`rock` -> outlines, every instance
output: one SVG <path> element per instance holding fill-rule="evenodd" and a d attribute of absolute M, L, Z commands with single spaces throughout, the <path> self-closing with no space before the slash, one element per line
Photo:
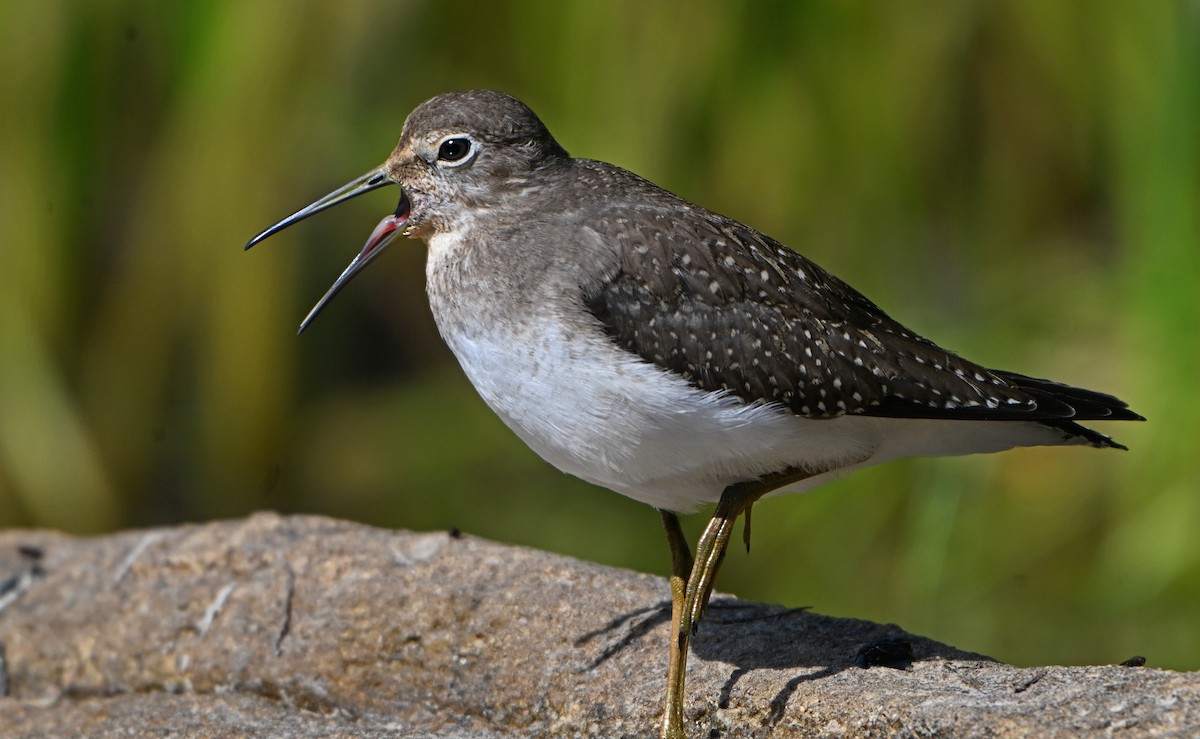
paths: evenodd
<path fill-rule="evenodd" d="M 452 534 L 395 532 L 321 518 L 259 514 L 246 520 L 123 533 L 88 540 L 38 530 L 0 533 L 0 696 L 0 737 L 109 735 L 471 737 L 652 736 L 659 720 L 666 669 L 669 609 L 665 579 Z M 692 737 L 848 735 L 863 736 L 1072 736 L 1115 733 L 1190 736 L 1200 731 L 1200 674 L 1121 666 L 1015 668 L 882 625 L 718 597 L 697 634 L 689 667 L 687 716 Z"/>

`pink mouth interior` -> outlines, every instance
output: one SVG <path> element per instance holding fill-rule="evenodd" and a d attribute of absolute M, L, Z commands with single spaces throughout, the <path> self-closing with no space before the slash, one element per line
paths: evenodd
<path fill-rule="evenodd" d="M 407 194 L 405 191 L 401 190 L 401 197 L 397 208 L 394 215 L 402 225 L 407 220 L 411 211 L 411 204 Z"/>
<path fill-rule="evenodd" d="M 411 205 L 406 193 L 403 193 L 395 213 L 384 218 L 377 226 L 368 239 L 366 244 L 360 253 L 358 259 L 363 259 L 385 243 L 389 241 L 394 232 L 404 227 L 411 213 Z"/>

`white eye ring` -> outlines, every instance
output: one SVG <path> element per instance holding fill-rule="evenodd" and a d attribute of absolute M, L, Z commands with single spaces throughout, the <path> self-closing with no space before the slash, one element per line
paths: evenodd
<path fill-rule="evenodd" d="M 441 168 L 462 166 L 473 159 L 478 150 L 478 146 L 475 141 L 465 134 L 452 134 L 444 138 L 438 143 L 436 165 Z"/>

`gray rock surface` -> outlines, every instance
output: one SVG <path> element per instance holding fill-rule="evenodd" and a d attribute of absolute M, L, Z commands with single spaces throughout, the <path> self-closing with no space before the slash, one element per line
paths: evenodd
<path fill-rule="evenodd" d="M 491 737 L 652 736 L 657 725 L 666 666 L 669 610 L 664 579 L 466 537 L 388 531 L 322 518 L 260 514 L 245 520 L 124 533 L 89 539 L 38 531 L 0 532 L 0 736 L 249 736 Z M 1200 674 L 1120 666 L 1014 668 L 885 626 L 717 597 L 695 641 L 689 671 L 687 717 L 693 737 L 894 736 L 1194 736 L 1200 734 Z M 855 666 L 863 647 L 890 637 L 909 642 L 915 659 L 906 669 Z"/>

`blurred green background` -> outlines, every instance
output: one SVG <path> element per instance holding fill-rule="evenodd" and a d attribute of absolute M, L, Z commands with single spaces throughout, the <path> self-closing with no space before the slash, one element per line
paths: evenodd
<path fill-rule="evenodd" d="M 353 2 L 112 0 L 108 2 L 0 2 L 0 525 L 85 532 L 245 515 L 259 509 L 328 514 L 400 529 L 460 528 L 469 533 L 660 574 L 669 566 L 658 518 L 649 508 L 559 474 L 532 454 L 482 405 L 439 340 L 424 300 L 422 244 L 401 242 L 349 288 L 301 339 L 296 325 L 395 202 L 394 189 L 371 194 L 297 226 L 247 254 L 241 245 L 258 230 L 384 160 L 413 106 L 444 90 L 494 86 L 528 101 L 571 153 L 612 161 L 781 239 L 856 286 L 907 325 L 982 363 L 1116 393 L 1152 422 L 1101 426 L 1131 447 L 1130 453 L 1056 449 L 892 464 L 848 477 L 807 496 L 771 500 L 756 508 L 754 553 L 732 552 L 717 586 L 742 596 L 888 622 L 1014 663 L 1110 663 L 1143 653 L 1153 667 L 1200 668 L 1200 150 L 1200 10 L 1196 3 L 963 2 L 849 4 L 841 2 Z"/>

